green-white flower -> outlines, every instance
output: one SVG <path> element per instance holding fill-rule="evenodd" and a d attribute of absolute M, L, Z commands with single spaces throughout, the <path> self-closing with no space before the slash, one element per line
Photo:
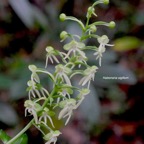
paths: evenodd
<path fill-rule="evenodd" d="M 40 79 L 38 75 L 38 73 L 40 73 L 47 74 L 54 82 L 54 78 L 52 74 L 44 69 L 37 68 L 35 65 L 29 65 L 28 67 L 31 72 L 32 72 L 31 77 L 31 79 L 33 87 L 34 87 L 35 82 L 38 83 L 40 83 Z"/>
<path fill-rule="evenodd" d="M 58 96 L 59 94 L 62 98 L 63 96 L 63 100 L 67 99 L 67 96 L 69 100 L 71 97 L 70 95 L 73 94 L 73 90 L 72 89 L 69 85 L 65 84 L 63 85 L 62 86 L 58 91 Z M 60 101 L 60 97 L 57 98 L 57 103 L 61 102 Z"/>
<path fill-rule="evenodd" d="M 109 44 L 108 45 L 109 40 L 107 36 L 105 35 L 102 36 L 97 39 L 100 45 L 99 44 L 98 50 L 95 50 L 97 51 L 93 54 L 96 55 L 96 59 L 99 59 L 99 64 L 101 67 L 101 61 L 102 55 L 105 51 L 105 46 L 114 46 Z"/>
<path fill-rule="evenodd" d="M 89 67 L 85 70 L 84 71 L 83 73 L 84 77 L 79 81 L 79 85 L 82 85 L 83 86 L 88 83 L 88 89 L 90 85 L 90 81 L 93 80 L 94 82 L 94 79 L 96 71 L 98 68 L 97 66 L 91 66 L 93 67 Z"/>
<path fill-rule="evenodd" d="M 28 66 L 29 70 L 33 73 L 31 75 L 31 79 L 33 87 L 34 87 L 35 82 L 40 83 L 40 81 L 39 77 L 37 73 L 38 68 L 34 65 L 30 65 Z"/>
<path fill-rule="evenodd" d="M 55 80 L 58 80 L 56 79 L 61 78 L 64 82 L 64 79 L 66 83 L 70 86 L 71 86 L 71 84 L 70 80 L 68 76 L 71 72 L 71 69 L 61 64 L 58 65 L 54 68 L 56 69 L 55 72 L 56 73 Z"/>
<path fill-rule="evenodd" d="M 54 116 L 56 114 L 54 112 L 49 110 L 49 109 L 45 107 L 40 117 L 39 118 L 39 123 L 41 123 L 42 119 L 47 126 L 47 120 L 48 118 L 50 122 L 53 127 L 54 127 L 54 126 L 51 116 Z"/>
<path fill-rule="evenodd" d="M 67 124 L 68 123 L 70 119 L 72 114 L 73 114 L 73 110 L 76 109 L 76 100 L 74 99 L 68 99 L 63 101 L 62 100 L 59 104 L 59 107 L 62 108 L 62 109 L 59 114 L 58 119 L 62 119 L 63 118 L 68 117 L 65 123 L 66 126 Z"/>
<path fill-rule="evenodd" d="M 46 63 L 45 67 L 47 67 L 48 61 L 50 58 L 51 63 L 54 63 L 54 61 L 58 63 L 59 63 L 59 61 L 55 55 L 58 55 L 58 52 L 56 50 L 55 51 L 53 47 L 49 46 L 47 47 L 46 48 L 46 53 L 47 51 L 46 58 Z"/>
<path fill-rule="evenodd" d="M 33 115 L 34 119 L 36 124 L 38 124 L 38 120 L 37 111 L 38 113 L 41 109 L 41 106 L 37 103 L 30 100 L 26 100 L 24 104 L 25 108 L 25 116 L 27 116 L 27 112 L 31 114 L 29 115 Z"/>
<path fill-rule="evenodd" d="M 76 60 L 75 62 L 80 64 L 77 66 L 80 68 L 82 63 L 86 65 L 87 65 L 87 62 L 86 62 L 88 58 L 85 56 L 85 52 L 83 55 L 77 55 Z"/>
<path fill-rule="evenodd" d="M 34 98 L 37 96 L 40 98 L 41 97 L 48 97 L 49 96 L 49 92 L 39 84 L 38 84 L 33 81 L 33 83 L 30 79 L 27 83 L 28 87 L 28 89 L 27 87 L 28 93 L 29 98 L 30 100 L 32 95 Z"/>
<path fill-rule="evenodd" d="M 72 55 L 76 56 L 76 54 L 83 55 L 81 56 L 85 57 L 84 52 L 82 50 L 85 46 L 85 44 L 81 42 L 78 42 L 74 40 L 73 40 L 69 43 L 64 45 L 64 48 L 67 52 L 68 50 L 68 52 L 65 57 L 64 59 L 69 58 L 70 54 L 74 54 Z"/>
<path fill-rule="evenodd" d="M 54 130 L 56 131 L 49 131 L 51 132 L 47 134 L 43 137 L 47 142 L 44 144 L 52 144 L 50 143 L 56 144 L 57 140 L 57 137 L 62 133 L 58 130 Z"/>

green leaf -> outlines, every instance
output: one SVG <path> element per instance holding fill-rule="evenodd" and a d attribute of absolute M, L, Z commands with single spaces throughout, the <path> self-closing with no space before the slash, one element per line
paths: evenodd
<path fill-rule="evenodd" d="M 17 124 L 18 122 L 18 118 L 17 114 L 14 109 L 10 104 L 2 102 L 0 102 L 0 121 L 1 121 L 9 126 L 13 126 Z"/>
<path fill-rule="evenodd" d="M 138 38 L 129 36 L 125 36 L 127 37 L 123 37 L 115 40 L 113 49 L 120 52 L 123 52 L 135 49 L 139 48 L 141 44 L 141 42 Z"/>
<path fill-rule="evenodd" d="M 14 143 L 15 144 L 28 144 L 28 136 L 25 134 L 21 135 Z"/>
<path fill-rule="evenodd" d="M 23 79 L 13 80 L 13 83 L 10 88 L 10 99 L 13 100 L 17 100 L 23 98 L 27 96 L 26 90 L 27 86 L 26 87 L 27 79 L 24 79 L 25 77 Z"/>
<path fill-rule="evenodd" d="M 10 139 L 10 135 L 9 137 L 3 130 L 0 130 L 0 140 L 4 143 L 8 142 L 11 138 Z"/>

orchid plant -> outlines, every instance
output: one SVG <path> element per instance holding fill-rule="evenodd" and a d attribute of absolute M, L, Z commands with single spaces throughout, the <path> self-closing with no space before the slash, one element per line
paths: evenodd
<path fill-rule="evenodd" d="M 115 27 L 115 23 L 113 21 L 109 22 L 105 22 L 101 21 L 90 23 L 90 18 L 93 16 L 97 16 L 95 12 L 95 6 L 100 3 L 107 4 L 110 2 L 107 0 L 97 0 L 93 5 L 89 7 L 86 16 L 87 20 L 85 24 L 77 18 L 70 16 L 66 16 L 64 13 L 60 14 L 60 21 L 71 20 L 77 22 L 80 27 L 82 31 L 82 35 L 73 35 L 63 30 L 60 35 L 61 42 L 65 41 L 68 38 L 72 40 L 68 43 L 64 44 L 63 48 L 64 50 L 62 53 L 51 46 L 46 46 L 46 63 L 45 68 L 39 68 L 34 65 L 29 65 L 29 69 L 31 72 L 31 77 L 27 84 L 28 86 L 27 90 L 29 99 L 25 101 L 24 105 L 25 107 L 25 116 L 31 115 L 33 118 L 26 126 L 26 127 L 19 132 L 15 137 L 9 140 L 3 142 L 6 144 L 14 144 L 26 131 L 28 129 L 33 125 L 39 130 L 40 130 L 43 135 L 43 137 L 46 142 L 45 144 L 52 144 L 50 143 L 56 144 L 57 138 L 61 133 L 60 131 L 55 129 L 55 124 L 52 117 L 58 115 L 58 121 L 66 117 L 65 125 L 67 125 L 75 109 L 77 109 L 84 99 L 86 95 L 90 93 L 90 85 L 91 81 L 94 81 L 95 74 L 98 70 L 98 66 L 94 65 L 88 65 L 88 59 L 85 51 L 89 50 L 93 51 L 94 56 L 99 60 L 99 66 L 101 66 L 101 61 L 104 51 L 105 53 L 106 46 L 114 46 L 109 43 L 109 38 L 105 35 L 100 36 L 96 34 L 97 28 L 100 24 L 111 28 Z M 41 81 L 39 75 L 41 73 L 46 74 L 50 78 L 52 85 L 52 91 L 48 91 L 47 89 L 42 86 Z M 100 46 L 87 46 L 85 43 L 85 39 L 93 38 L 97 40 Z M 81 75 L 81 78 L 79 82 L 79 87 L 73 85 L 71 80 L 78 75 Z M 55 66 L 55 71 L 52 73 L 48 71 L 48 62 L 53 63 L 57 63 Z M 74 99 L 72 96 L 75 91 L 77 95 Z M 51 123 L 48 126 L 48 120 Z M 47 129 L 47 133 L 44 129 L 43 128 Z"/>

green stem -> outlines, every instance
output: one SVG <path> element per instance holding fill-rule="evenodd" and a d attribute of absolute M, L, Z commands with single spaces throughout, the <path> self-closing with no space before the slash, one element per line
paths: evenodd
<path fill-rule="evenodd" d="M 95 22 L 89 25 L 90 28 L 92 25 L 98 26 L 96 25 L 99 25 L 109 26 L 109 23 L 107 22 L 101 21 L 97 21 L 99 22 Z"/>
<path fill-rule="evenodd" d="M 43 104 L 42 106 L 42 110 L 45 108 L 51 97 L 52 97 L 55 92 L 55 85 L 54 88 L 50 95 L 49 96 Z"/>
<path fill-rule="evenodd" d="M 86 27 L 85 29 L 86 31 L 89 24 L 90 17 L 87 18 Z"/>
<path fill-rule="evenodd" d="M 85 29 L 84 25 L 81 21 L 76 18 L 71 16 L 67 16 L 66 19 L 66 20 L 70 20 L 74 21 L 78 23 L 82 29 L 83 31 Z"/>
<path fill-rule="evenodd" d="M 34 119 L 32 119 L 19 133 L 5 144 L 11 144 L 17 139 L 31 127 L 34 121 Z"/>

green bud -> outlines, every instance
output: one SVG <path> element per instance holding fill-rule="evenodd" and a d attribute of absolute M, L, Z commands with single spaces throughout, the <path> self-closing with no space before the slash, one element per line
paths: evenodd
<path fill-rule="evenodd" d="M 88 12 L 91 12 L 92 11 L 92 7 L 88 7 Z"/>
<path fill-rule="evenodd" d="M 91 17 L 92 14 L 96 16 L 98 15 L 95 14 L 95 10 L 94 7 L 89 7 L 88 10 L 87 17 Z"/>
<path fill-rule="evenodd" d="M 90 29 L 92 33 L 96 32 L 97 29 L 95 25 L 92 25 L 90 28 Z"/>
<path fill-rule="evenodd" d="M 68 37 L 68 33 L 66 31 L 62 31 L 60 34 L 60 38 L 63 40 L 64 40 Z"/>
<path fill-rule="evenodd" d="M 66 16 L 63 12 L 62 15 L 61 13 L 59 17 L 61 21 L 65 21 L 66 17 Z"/>
<path fill-rule="evenodd" d="M 103 0 L 103 3 L 107 5 L 108 3 L 109 5 L 109 0 Z"/>
<path fill-rule="evenodd" d="M 116 22 L 112 21 L 109 23 L 109 28 L 114 28 L 116 24 L 114 23 Z"/>

